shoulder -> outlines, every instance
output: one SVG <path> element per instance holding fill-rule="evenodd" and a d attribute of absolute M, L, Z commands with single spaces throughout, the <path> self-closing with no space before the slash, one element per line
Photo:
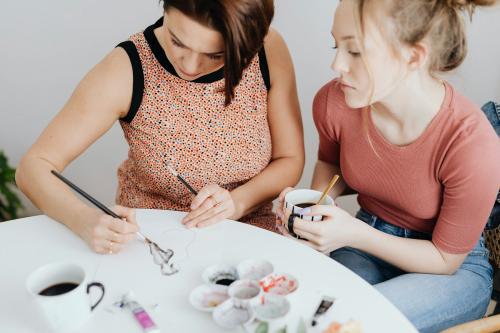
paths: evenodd
<path fill-rule="evenodd" d="M 321 87 L 316 94 L 313 101 L 313 113 L 315 116 L 325 116 L 328 114 L 336 114 L 340 111 L 350 107 L 346 105 L 344 94 L 340 88 L 339 83 L 337 79 L 333 79 Z"/>
<path fill-rule="evenodd" d="M 452 93 L 452 100 L 450 104 L 451 109 L 450 116 L 447 121 L 449 129 L 455 133 L 454 137 L 461 142 L 464 141 L 479 141 L 484 142 L 482 146 L 492 142 L 498 143 L 498 137 L 495 132 L 493 127 L 484 113 L 479 106 L 478 106 L 466 97 L 462 95 L 450 86 Z"/>
<path fill-rule="evenodd" d="M 442 134 L 449 138 L 448 147 L 444 160 L 444 170 L 448 175 L 462 172 L 463 176 L 468 177 L 474 174 L 487 174 L 495 180 L 493 174 L 499 174 L 497 170 L 500 163 L 500 141 L 494 129 L 480 108 L 468 99 L 457 92 L 453 89 L 453 95 L 450 116 L 446 119 L 446 123 L 447 130 Z"/>
<path fill-rule="evenodd" d="M 86 76 L 82 82 L 84 89 L 92 89 L 100 92 L 99 94 L 108 100 L 110 107 L 117 110 L 119 118 L 125 116 L 128 111 L 132 94 L 133 76 L 132 66 L 130 58 L 124 48 L 120 47 L 116 47 L 107 54 Z"/>
<path fill-rule="evenodd" d="M 270 27 L 269 31 L 264 40 L 264 48 L 270 75 L 271 85 L 279 80 L 286 80 L 294 77 L 293 63 L 287 46 L 282 36 L 274 29 Z"/>

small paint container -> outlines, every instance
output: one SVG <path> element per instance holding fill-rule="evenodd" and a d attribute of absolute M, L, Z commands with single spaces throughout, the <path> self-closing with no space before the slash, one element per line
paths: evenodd
<path fill-rule="evenodd" d="M 254 317 L 254 313 L 251 307 L 247 307 L 243 308 L 239 307 L 234 304 L 234 299 L 230 298 L 214 309 L 212 316 L 215 323 L 221 327 L 227 329 L 234 329 L 243 325 L 248 324 L 253 321 Z"/>
<path fill-rule="evenodd" d="M 222 292 L 218 290 L 211 285 L 204 285 L 197 286 L 190 294 L 189 299 L 191 305 L 198 310 L 203 311 L 210 312 L 214 310 L 217 306 L 221 304 L 229 298 L 228 294 L 226 292 Z"/>
<path fill-rule="evenodd" d="M 231 265 L 222 264 L 218 264 L 207 267 L 202 274 L 202 280 L 207 284 L 212 286 L 213 288 L 222 292 L 227 292 L 229 285 L 240 278 L 235 267 Z"/>
<path fill-rule="evenodd" d="M 256 318 L 262 321 L 269 322 L 283 317 L 287 315 L 290 310 L 290 303 L 285 297 L 281 295 L 269 294 L 262 294 L 254 308 Z"/>
<path fill-rule="evenodd" d="M 252 280 L 238 280 L 229 286 L 228 294 L 233 300 L 235 306 L 243 308 L 249 308 L 253 306 L 256 302 L 258 297 L 261 293 L 261 289 L 258 281 Z"/>
<path fill-rule="evenodd" d="M 272 264 L 266 260 L 258 259 L 247 259 L 238 264 L 237 268 L 237 272 L 240 278 L 242 279 L 259 280 L 272 273 L 274 269 Z"/>
<path fill-rule="evenodd" d="M 290 274 L 284 273 L 273 273 L 268 275 L 259 281 L 259 284 L 264 292 L 267 293 L 285 296 L 297 290 L 298 286 L 298 281 L 295 277 Z"/>

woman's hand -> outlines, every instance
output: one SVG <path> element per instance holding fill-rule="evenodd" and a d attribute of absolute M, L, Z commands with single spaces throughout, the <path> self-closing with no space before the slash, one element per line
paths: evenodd
<path fill-rule="evenodd" d="M 286 215 L 285 217 L 284 203 L 284 199 L 287 193 L 295 189 L 291 187 L 286 187 L 280 194 L 278 198 L 276 210 L 276 228 L 280 233 L 284 235 L 288 235 L 288 234 L 287 230 L 283 227 L 284 221 L 288 220 Z"/>
<path fill-rule="evenodd" d="M 348 212 L 334 205 L 315 205 L 302 210 L 302 215 L 307 216 L 320 215 L 324 215 L 324 220 L 316 222 L 309 221 L 305 221 L 299 218 L 295 218 L 293 226 L 294 232 L 299 236 L 307 240 L 298 240 L 298 241 L 323 253 L 327 254 L 339 248 L 347 246 L 354 240 L 364 223 L 350 215 Z"/>
<path fill-rule="evenodd" d="M 234 201 L 229 191 L 215 184 L 213 184 L 205 187 L 199 191 L 197 196 L 193 200 L 191 204 L 191 211 L 184 218 L 181 222 L 189 228 L 194 227 L 205 227 L 216 223 L 233 216 L 236 210 Z"/>
<path fill-rule="evenodd" d="M 116 206 L 109 208 L 114 212 L 123 218 L 121 219 L 114 218 L 94 208 L 86 219 L 79 224 L 79 230 L 75 230 L 80 237 L 85 240 L 94 251 L 98 253 L 107 254 L 117 253 L 121 251 L 126 243 L 136 238 L 136 233 L 139 229 L 136 221 L 134 209 L 121 206 Z"/>

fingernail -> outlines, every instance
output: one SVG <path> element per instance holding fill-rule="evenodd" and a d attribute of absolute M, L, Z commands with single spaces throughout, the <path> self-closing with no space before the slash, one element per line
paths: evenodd
<path fill-rule="evenodd" d="M 311 213 L 311 209 L 309 208 L 306 208 L 302 209 L 300 213 L 303 215 L 306 215 Z"/>

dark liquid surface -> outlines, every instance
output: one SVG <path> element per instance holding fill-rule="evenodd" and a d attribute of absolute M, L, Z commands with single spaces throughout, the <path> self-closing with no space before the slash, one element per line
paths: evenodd
<path fill-rule="evenodd" d="M 39 295 L 48 296 L 54 296 L 63 294 L 68 292 L 74 289 L 78 286 L 78 284 L 71 282 L 62 282 L 64 283 L 59 283 L 48 287 L 39 292 Z"/>
<path fill-rule="evenodd" d="M 226 279 L 221 279 L 216 281 L 215 283 L 221 285 L 229 286 L 231 283 L 235 281 L 234 279 L 230 279 L 224 278 Z"/>
<path fill-rule="evenodd" d="M 302 203 L 294 205 L 301 208 L 305 208 L 310 207 L 315 205 L 315 203 Z"/>

